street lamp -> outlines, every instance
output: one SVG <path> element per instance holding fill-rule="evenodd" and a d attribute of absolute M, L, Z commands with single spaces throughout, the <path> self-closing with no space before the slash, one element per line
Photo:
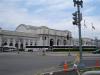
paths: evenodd
<path fill-rule="evenodd" d="M 77 11 L 71 15 L 73 15 L 73 21 L 74 19 L 73 24 L 73 25 L 77 25 L 79 30 L 79 44 L 80 56 L 80 62 L 79 67 L 82 67 L 83 66 L 82 61 L 82 46 L 81 33 L 81 25 L 82 17 L 82 13 L 80 13 L 80 8 L 84 7 L 83 6 L 83 1 L 81 0 L 73 0 L 74 4 L 74 7 L 78 6 L 77 7 Z"/>

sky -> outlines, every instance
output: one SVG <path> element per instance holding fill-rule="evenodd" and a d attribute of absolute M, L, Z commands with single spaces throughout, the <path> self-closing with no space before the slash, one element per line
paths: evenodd
<path fill-rule="evenodd" d="M 45 26 L 49 27 L 53 29 L 62 30 L 68 30 L 72 32 L 72 36 L 76 38 L 78 38 L 78 28 L 77 26 L 72 24 L 73 19 L 72 18 L 72 13 L 76 11 L 76 7 L 74 7 L 73 0 L 0 0 L 0 27 L 5 30 L 15 30 L 18 25 L 23 24 L 37 26 Z M 100 38 L 100 6 L 100 0 L 83 0 L 83 8 L 81 8 L 81 11 L 83 15 L 83 19 L 81 23 L 82 27 L 82 37 L 92 38 L 96 38 L 94 37 Z M 92 28 L 92 23 L 95 28 L 95 30 L 93 29 Z M 85 20 L 86 28 L 84 25 L 84 19 Z"/>

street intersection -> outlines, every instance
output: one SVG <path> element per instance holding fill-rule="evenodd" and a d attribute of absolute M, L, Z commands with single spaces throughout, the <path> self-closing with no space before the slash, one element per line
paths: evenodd
<path fill-rule="evenodd" d="M 46 55 L 44 56 L 42 56 L 42 53 L 32 52 L 28 53 L 30 52 L 20 52 L 19 54 L 15 52 L 13 53 L 14 52 L 10 53 L 9 52 L 7 53 L 0 53 L 0 75 L 33 75 L 41 73 L 55 71 L 64 69 L 61 67 L 59 67 L 60 64 L 66 60 L 69 61 L 71 61 L 75 59 L 75 53 L 71 53 L 71 56 L 68 56 L 68 53 L 60 52 L 56 53 L 55 51 L 55 53 L 51 52 L 46 53 Z M 95 64 L 96 60 L 100 60 L 100 55 L 98 55 L 100 54 L 96 55 L 89 53 L 86 54 L 85 52 L 83 55 L 84 56 L 83 58 L 83 62 L 87 68 L 87 66 L 95 66 Z"/>

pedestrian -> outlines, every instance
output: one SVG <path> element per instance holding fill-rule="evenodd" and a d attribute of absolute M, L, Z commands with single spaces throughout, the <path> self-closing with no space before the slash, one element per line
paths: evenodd
<path fill-rule="evenodd" d="M 77 64 L 74 63 L 73 68 L 74 71 L 77 71 Z"/>
<path fill-rule="evenodd" d="M 45 54 L 45 50 L 42 51 L 43 55 L 42 53 L 43 57 Z"/>

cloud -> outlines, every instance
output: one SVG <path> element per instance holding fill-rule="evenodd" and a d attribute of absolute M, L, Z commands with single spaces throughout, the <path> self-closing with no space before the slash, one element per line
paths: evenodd
<path fill-rule="evenodd" d="M 76 8 L 74 8 L 73 4 L 73 0 L 0 0 L 0 24 L 1 22 L 0 26 L 4 28 L 5 29 L 7 29 L 11 30 L 11 28 L 15 28 L 20 24 L 24 23 L 25 24 L 37 26 L 41 26 L 42 25 L 47 26 L 54 29 L 66 30 L 70 30 L 72 33 L 74 37 L 78 37 L 78 28 L 77 26 L 73 26 L 72 23 L 73 19 L 72 21 L 72 14 Z M 90 25 L 93 21 L 95 28 L 96 26 L 95 34 L 100 37 L 98 34 L 100 32 L 99 27 L 100 29 L 99 23 L 100 25 L 99 19 L 100 21 L 100 15 L 94 13 L 99 13 L 99 11 L 96 11 L 99 6 L 99 0 L 84 0 L 84 8 L 82 8 L 83 15 L 83 19 L 85 19 L 87 23 L 88 27 L 85 31 L 86 33 L 85 32 L 84 36 L 93 36 L 88 34 L 92 33 L 91 32 L 91 28 L 90 30 L 91 25 Z M 84 30 L 81 31 L 84 32 Z M 83 21 L 82 24 L 83 26 Z"/>
<path fill-rule="evenodd" d="M 85 23 L 87 27 L 86 29 L 84 26 L 84 22 L 82 20 L 82 31 L 84 35 L 84 36 L 93 37 L 91 38 L 100 37 L 100 35 L 97 35 L 100 33 L 100 29 L 98 28 L 100 28 L 99 23 L 100 25 L 99 19 L 100 21 L 100 16 L 84 16 L 86 23 Z M 96 30 L 92 29 L 92 23 L 95 28 L 95 29 Z"/>
<path fill-rule="evenodd" d="M 58 16 L 58 18 L 61 14 L 61 16 L 65 16 L 66 13 L 62 11 L 58 10 L 61 9 L 65 9 L 65 6 L 68 6 L 66 5 L 64 0 L 63 1 L 59 0 L 59 1 L 56 0 L 52 2 L 51 0 L 37 0 L 39 1 L 33 0 L 26 0 L 25 3 L 29 3 L 29 5 L 32 5 L 30 3 L 33 3 L 34 6 L 34 4 L 39 5 L 40 4 L 41 6 L 41 4 L 45 6 L 45 8 L 39 8 L 32 13 L 34 14 L 30 13 L 33 11 L 31 11 L 26 7 L 27 8 L 22 7 L 24 8 L 19 8 L 18 6 L 20 2 L 21 1 L 14 0 L 16 1 L 10 0 L 11 1 L 4 0 L 1 6 L 2 7 L 1 10 L 2 11 L 0 17 L 1 15 L 2 19 L 0 19 L 2 21 L 6 21 L 8 23 L 12 22 L 10 23 L 15 24 L 13 23 L 17 24 L 19 23 L 23 22 L 21 23 L 25 22 L 26 23 L 27 22 L 31 24 L 32 24 L 34 20 L 34 22 L 40 21 L 43 21 L 50 17 L 52 18 L 54 16 Z M 17 2 L 19 3 L 16 3 Z M 60 3 L 61 2 L 63 3 Z M 5 6 L 6 5 L 8 6 Z M 37 21 L 36 20 L 37 18 Z"/>

